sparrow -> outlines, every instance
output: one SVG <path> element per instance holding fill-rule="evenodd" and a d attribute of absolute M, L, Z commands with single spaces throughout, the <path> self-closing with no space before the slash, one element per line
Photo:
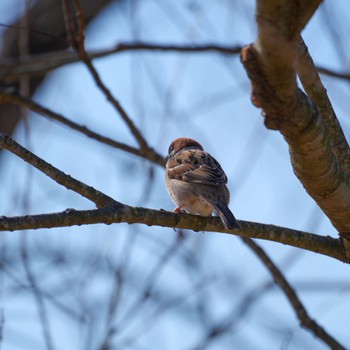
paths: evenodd
<path fill-rule="evenodd" d="M 226 185 L 228 180 L 225 173 L 217 160 L 203 149 L 202 145 L 193 139 L 183 137 L 175 139 L 170 145 L 166 159 L 166 170 L 165 177 L 166 187 L 169 194 L 176 206 L 174 212 L 186 211 L 191 214 L 195 214 L 203 216 L 210 216 L 213 212 L 217 213 L 220 217 L 224 226 L 228 229 L 234 229 L 240 227 L 228 206 L 230 198 L 230 193 Z"/>

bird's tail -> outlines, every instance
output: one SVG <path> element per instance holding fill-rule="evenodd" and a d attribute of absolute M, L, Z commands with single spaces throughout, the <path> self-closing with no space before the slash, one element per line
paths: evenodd
<path fill-rule="evenodd" d="M 224 226 L 228 229 L 231 230 L 240 227 L 233 214 L 226 204 L 221 202 L 220 203 L 216 203 L 215 208 L 222 221 Z"/>

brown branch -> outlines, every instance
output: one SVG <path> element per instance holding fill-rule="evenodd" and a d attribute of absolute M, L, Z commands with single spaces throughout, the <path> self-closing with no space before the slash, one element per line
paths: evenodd
<path fill-rule="evenodd" d="M 33 76 L 42 74 L 68 64 L 75 63 L 81 61 L 79 54 L 75 52 L 63 51 L 58 51 L 54 53 L 32 55 L 28 58 L 20 62 L 9 59 L 2 60 L 0 75 L 0 79 L 10 82 L 16 80 L 22 75 Z M 93 51 L 86 53 L 91 59 L 102 58 L 112 54 L 118 54 L 126 52 L 140 51 L 163 52 L 188 53 L 212 53 L 228 55 L 236 55 L 241 52 L 242 46 L 238 45 L 232 46 L 227 46 L 211 44 L 195 45 L 158 44 L 142 42 L 120 43 L 110 49 Z"/>
<path fill-rule="evenodd" d="M 327 68 L 319 66 L 316 67 L 316 68 L 319 73 L 324 75 L 341 79 L 350 81 L 350 74 L 345 72 L 337 72 Z"/>
<path fill-rule="evenodd" d="M 129 153 L 151 161 L 159 165 L 164 166 L 165 164 L 164 157 L 162 156 L 152 149 L 149 149 L 146 154 L 141 150 L 114 140 L 99 134 L 86 127 L 87 126 L 80 125 L 61 115 L 51 110 L 40 105 L 29 98 L 26 98 L 14 92 L 9 91 L 0 87 L 0 100 L 7 103 L 12 103 L 21 106 L 23 106 L 51 120 L 54 120 L 93 139 L 114 148 L 122 150 Z"/>
<path fill-rule="evenodd" d="M 74 28 L 71 24 L 72 20 L 71 13 L 67 4 L 68 0 L 62 0 L 63 4 L 65 4 L 64 8 L 65 16 L 65 21 L 67 25 L 67 31 L 70 35 L 72 47 L 78 52 L 80 59 L 84 62 L 95 82 L 107 99 L 114 107 L 120 115 L 137 141 L 140 147 L 145 154 L 152 152 L 143 136 L 120 103 L 113 95 L 103 82 L 93 64 L 85 49 L 85 44 L 84 21 L 81 5 L 79 0 L 74 0 L 76 19 L 76 23 L 75 25 L 76 29 L 73 33 Z"/>
<path fill-rule="evenodd" d="M 143 224 L 149 226 L 157 226 L 173 228 L 188 229 L 196 231 L 200 231 L 217 232 L 272 241 L 292 246 L 335 258 L 343 262 L 350 263 L 345 254 L 340 239 L 336 239 L 329 236 L 323 236 L 291 229 L 277 226 L 244 221 L 240 221 L 240 229 L 228 230 L 224 228 L 219 218 L 215 217 L 205 217 L 183 213 L 178 214 L 162 210 L 157 210 L 138 207 L 133 207 L 126 205 L 121 205 L 91 210 L 79 210 L 68 209 L 63 212 L 47 214 L 21 216 L 15 217 L 0 217 L 0 231 L 13 231 L 33 229 L 66 227 L 79 225 L 97 224 L 101 223 L 108 224 L 116 223 Z"/>
<path fill-rule="evenodd" d="M 219 218 L 207 218 L 199 216 L 194 216 L 182 213 L 177 215 L 169 212 L 127 206 L 116 201 L 106 195 L 60 171 L 24 148 L 7 136 L 0 132 L 0 147 L 4 148 L 15 154 L 60 184 L 78 193 L 94 202 L 99 207 L 107 210 L 99 210 L 77 211 L 70 209 L 62 213 L 47 214 L 8 218 L 0 217 L 0 230 L 6 231 L 59 227 L 88 224 L 104 223 L 108 224 L 121 222 L 132 223 L 142 223 L 148 225 L 154 225 L 203 231 L 224 232 L 243 236 L 270 240 L 320 253 L 348 262 L 344 254 L 340 240 L 329 237 L 323 237 L 299 231 L 276 227 L 272 225 L 266 225 L 251 223 L 243 223 L 242 229 L 233 231 L 225 230 Z"/>
<path fill-rule="evenodd" d="M 337 158 L 338 162 L 344 171 L 349 175 L 350 173 L 350 151 L 349 146 L 331 103 L 328 97 L 327 92 L 322 83 L 314 63 L 302 38 L 300 36 L 298 55 L 298 61 L 297 68 L 298 74 L 304 89 L 308 96 L 317 106 L 318 110 L 322 117 L 322 118 L 326 125 L 332 150 Z"/>
<path fill-rule="evenodd" d="M 80 57 L 77 53 L 64 50 L 65 51 L 57 51 L 53 53 L 35 54 L 31 54 L 31 56 L 20 62 L 12 59 L 3 59 L 1 64 L 0 79 L 9 83 L 17 80 L 22 76 L 38 76 L 63 66 L 81 61 Z M 105 57 L 114 54 L 119 54 L 128 52 L 141 51 L 160 53 L 167 52 L 183 54 L 193 53 L 197 54 L 204 53 L 211 53 L 225 55 L 239 55 L 243 47 L 239 45 L 227 46 L 212 44 L 192 45 L 158 44 L 143 42 L 127 42 L 125 43 L 120 43 L 109 49 L 91 51 L 87 53 L 91 60 Z M 339 72 L 323 67 L 317 66 L 316 69 L 321 74 L 332 77 L 350 81 L 350 74 L 345 72 Z"/>
<path fill-rule="evenodd" d="M 307 311 L 299 299 L 295 291 L 286 279 L 283 274 L 259 245 L 258 245 L 252 240 L 248 238 L 242 238 L 243 242 L 250 247 L 250 248 L 269 270 L 275 282 L 281 289 L 286 296 L 297 316 L 302 327 L 306 328 L 313 333 L 315 337 L 319 338 L 333 350 L 345 350 L 347 349 L 343 346 L 322 327 L 308 315 Z"/>
<path fill-rule="evenodd" d="M 242 62 L 252 83 L 252 100 L 256 106 L 263 109 L 266 127 L 279 130 L 283 135 L 288 144 L 294 171 L 308 193 L 316 202 L 324 212 L 341 235 L 350 238 L 350 222 L 349 218 L 350 198 L 350 180 L 348 175 L 343 171 L 333 150 L 327 125 L 314 102 L 297 87 L 295 67 L 297 59 L 300 33 L 298 31 L 298 15 L 296 2 L 284 2 L 282 6 L 277 6 L 275 2 L 270 0 L 258 0 L 257 18 L 259 33 L 257 43 L 242 49 Z"/>
<path fill-rule="evenodd" d="M 302 1 L 296 2 L 298 7 L 299 7 L 299 17 L 298 21 L 299 27 L 299 31 L 301 31 L 307 24 L 313 15 L 324 0 L 309 0 L 307 1 Z"/>
<path fill-rule="evenodd" d="M 121 204 L 112 198 L 97 190 L 77 180 L 66 174 L 32 153 L 20 145 L 3 133 L 0 133 L 0 147 L 6 149 L 19 157 L 48 176 L 61 185 L 79 194 L 95 203 L 97 207 L 104 207 L 114 205 L 119 205 Z"/>

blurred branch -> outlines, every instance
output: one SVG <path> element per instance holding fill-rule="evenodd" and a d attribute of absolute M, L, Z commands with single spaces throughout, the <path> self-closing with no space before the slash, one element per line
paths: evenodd
<path fill-rule="evenodd" d="M 24 31 L 28 37 L 28 42 L 29 56 L 34 55 L 51 52 L 52 53 L 66 49 L 68 45 L 65 36 L 64 24 L 62 12 L 61 0 L 37 0 L 35 1 L 29 1 L 30 5 L 29 13 L 25 11 L 15 11 L 22 16 L 15 22 L 8 26 L 8 28 L 1 37 L 1 46 L 0 61 L 1 59 L 0 71 L 2 71 L 4 61 L 8 59 L 17 62 L 22 62 L 32 58 L 28 57 L 25 59 L 19 54 L 19 39 Z M 10 135 L 13 131 L 20 119 L 20 113 L 17 106 L 9 105 L 0 105 L 0 131 L 4 132 Z M 85 16 L 86 23 L 93 19 L 108 4 L 112 2 L 111 0 L 82 0 Z M 32 95 L 36 89 L 41 83 L 46 73 L 45 71 L 34 76 L 28 76 L 30 95 Z M 17 90 L 19 86 L 18 79 L 15 81 L 2 80 L 3 75 L 0 74 L 0 83 L 5 86 L 11 83 Z M 25 29 L 21 24 L 26 16 L 30 20 Z M 21 6 L 23 0 L 17 4 Z"/>
<path fill-rule="evenodd" d="M 28 256 L 27 241 L 27 236 L 23 234 L 21 242 L 21 255 L 27 280 L 28 280 L 30 288 L 33 292 L 33 296 L 35 299 L 37 306 L 38 312 L 43 334 L 45 340 L 46 348 L 49 350 L 54 350 L 55 348 L 53 342 L 52 336 L 50 331 L 50 327 L 48 315 L 43 296 L 41 290 L 37 284 L 36 278 L 32 270 Z"/>
<path fill-rule="evenodd" d="M 2 60 L 0 74 L 0 79 L 4 80 L 8 82 L 15 81 L 24 75 L 30 77 L 40 75 L 61 67 L 65 65 L 80 62 L 81 59 L 78 53 L 64 50 L 52 53 L 34 54 L 19 63 L 18 60 L 8 59 Z M 226 55 L 236 55 L 240 54 L 243 47 L 240 45 L 227 46 L 208 43 L 208 44 L 191 45 L 181 44 L 159 44 L 144 42 L 129 42 L 124 43 L 120 43 L 109 49 L 86 52 L 90 59 L 102 58 L 114 54 L 119 54 L 127 52 L 141 51 L 162 53 L 167 52 L 183 54 L 194 53 L 200 54 L 203 53 L 212 53 Z M 319 73 L 332 77 L 350 81 L 350 74 L 345 72 L 338 72 L 320 66 L 316 67 Z"/>
<path fill-rule="evenodd" d="M 173 228 L 188 229 L 195 231 L 204 231 L 217 232 L 252 238 L 257 238 L 276 242 L 300 248 L 324 255 L 332 257 L 346 263 L 350 263 L 345 254 L 340 239 L 336 239 L 329 236 L 323 236 L 287 228 L 271 225 L 244 221 L 240 221 L 241 228 L 231 231 L 224 228 L 219 218 L 215 217 L 205 217 L 183 213 L 174 213 L 163 210 L 157 210 L 139 207 L 133 207 L 125 205 L 107 207 L 93 210 L 80 210 L 68 209 L 62 212 L 48 214 L 32 215 L 12 217 L 0 216 L 0 231 L 11 231 L 46 228 L 65 227 L 80 225 L 97 224 L 101 223 L 108 224 L 117 223 L 140 224 L 144 224 L 148 226 L 157 226 Z"/>
<path fill-rule="evenodd" d="M 294 171 L 308 193 L 316 202 L 324 212 L 342 237 L 350 239 L 350 222 L 349 218 L 350 196 L 350 179 L 337 155 L 349 154 L 349 150 L 339 152 L 339 148 L 348 147 L 344 140 L 331 139 L 341 136 L 339 122 L 336 126 L 330 117 L 326 122 L 317 104 L 320 100 L 324 102 L 324 95 L 314 101 L 297 87 L 295 64 L 300 54 L 298 50 L 300 35 L 300 28 L 297 22 L 301 16 L 297 1 L 284 2 L 280 6 L 276 1 L 268 0 L 257 0 L 257 8 L 258 38 L 254 44 L 243 48 L 241 56 L 242 62 L 252 83 L 252 101 L 256 107 L 262 108 L 266 126 L 271 129 L 279 130 L 284 137 L 288 144 Z M 348 245 L 345 238 L 343 244 Z M 329 125 L 335 126 L 329 130 Z M 350 256 L 350 242 L 349 244 L 349 258 Z M 336 149 L 340 141 L 340 147 Z M 305 83 L 305 72 L 303 78 Z"/>
<path fill-rule="evenodd" d="M 146 154 L 141 150 L 114 140 L 99 134 L 82 125 L 80 125 L 61 115 L 51 110 L 40 105 L 29 98 L 26 98 L 14 92 L 9 91 L 0 87 L 0 101 L 6 101 L 6 103 L 11 103 L 25 107 L 51 120 L 54 120 L 93 139 L 97 141 L 112 147 L 149 160 L 159 165 L 164 166 L 165 162 L 162 156 L 152 149 L 149 149 Z"/>
<path fill-rule="evenodd" d="M 0 147 L 6 149 L 19 157 L 48 176 L 61 185 L 73 191 L 94 202 L 98 208 L 112 205 L 119 205 L 120 203 L 99 191 L 66 174 L 32 153 L 20 145 L 3 133 L 0 133 Z"/>
<path fill-rule="evenodd" d="M 153 152 L 149 148 L 147 142 L 141 133 L 120 103 L 102 81 L 99 75 L 85 49 L 85 27 L 82 8 L 80 0 L 74 0 L 76 21 L 73 20 L 72 13 L 69 9 L 69 4 L 68 0 L 62 0 L 64 11 L 64 15 L 67 31 L 68 32 L 72 47 L 78 52 L 80 59 L 84 62 L 95 82 L 107 99 L 119 113 L 138 143 L 144 153 Z"/>
<path fill-rule="evenodd" d="M 249 246 L 270 272 L 276 284 L 280 287 L 282 291 L 286 296 L 297 316 L 301 325 L 305 328 L 312 332 L 315 336 L 321 340 L 326 344 L 333 350 L 345 350 L 347 349 L 343 346 L 334 338 L 322 327 L 315 321 L 309 316 L 305 308 L 299 299 L 295 291 L 286 279 L 283 274 L 259 245 L 256 244 L 253 240 L 246 238 L 242 238 L 244 243 Z"/>

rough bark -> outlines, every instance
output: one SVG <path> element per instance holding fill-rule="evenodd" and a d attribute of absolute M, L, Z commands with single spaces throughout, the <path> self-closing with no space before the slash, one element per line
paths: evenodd
<path fill-rule="evenodd" d="M 299 1 L 288 1 L 278 2 L 271 0 L 259 0 L 257 4 L 258 39 L 255 43 L 244 48 L 241 55 L 243 64 L 252 83 L 252 101 L 257 107 L 262 108 L 266 126 L 281 132 L 289 146 L 292 165 L 295 173 L 308 193 L 316 202 L 331 221 L 341 236 L 350 238 L 350 191 L 348 170 L 349 158 L 349 147 L 339 124 L 333 111 L 332 119 L 329 118 L 329 106 L 322 95 L 320 100 L 306 88 L 307 95 L 298 88 L 296 79 L 298 58 L 300 51 L 300 30 L 304 27 L 300 23 L 301 18 L 311 18 L 309 7 L 308 14 L 304 16 L 302 12 L 307 10 L 306 5 L 299 7 Z M 301 75 L 306 83 L 306 74 L 304 70 Z M 312 9 L 317 9 L 314 1 Z"/>

